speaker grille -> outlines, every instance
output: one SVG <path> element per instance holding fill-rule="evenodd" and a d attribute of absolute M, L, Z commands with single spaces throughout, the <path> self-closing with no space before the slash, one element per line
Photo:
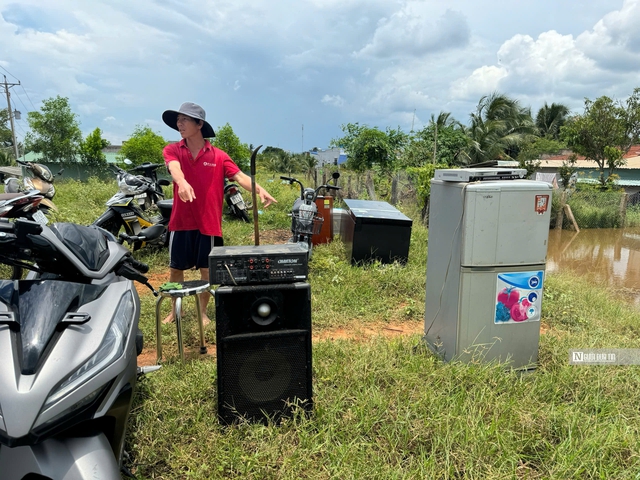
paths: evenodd
<path fill-rule="evenodd" d="M 311 355 L 310 332 L 306 330 L 282 330 L 275 332 L 256 333 L 235 335 L 224 338 L 218 345 L 218 358 L 224 358 L 224 373 L 219 368 L 218 385 L 218 412 L 222 422 L 231 423 L 240 416 L 255 421 L 266 421 L 268 417 L 277 420 L 291 412 L 292 404 L 296 399 L 301 400 L 305 409 L 311 409 Z"/>

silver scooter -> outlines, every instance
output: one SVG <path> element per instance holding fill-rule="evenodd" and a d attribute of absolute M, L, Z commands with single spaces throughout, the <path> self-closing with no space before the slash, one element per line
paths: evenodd
<path fill-rule="evenodd" d="M 138 376 L 137 355 L 142 351 L 142 334 L 139 329 L 140 302 L 133 281 L 141 282 L 153 290 L 144 274 L 149 268 L 132 257 L 130 251 L 103 229 L 60 222 L 49 226 L 23 219 L 10 222 L 0 219 L 0 263 L 31 269 L 26 280 L 0 280 L 0 476 L 3 480 L 36 479 L 76 480 L 94 478 L 120 480 L 126 430 Z"/>

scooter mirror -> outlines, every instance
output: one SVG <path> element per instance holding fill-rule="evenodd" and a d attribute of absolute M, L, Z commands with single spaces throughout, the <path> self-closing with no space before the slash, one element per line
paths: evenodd
<path fill-rule="evenodd" d="M 340 173 L 339 172 L 335 172 L 332 174 L 332 178 L 337 180 L 340 177 Z"/>

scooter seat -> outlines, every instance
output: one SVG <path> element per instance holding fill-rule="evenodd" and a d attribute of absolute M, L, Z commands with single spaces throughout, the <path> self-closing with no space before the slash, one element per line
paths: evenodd
<path fill-rule="evenodd" d="M 157 205 L 160 212 L 163 218 L 170 218 L 173 204 L 173 199 L 168 199 L 170 200 L 161 200 L 157 202 Z"/>

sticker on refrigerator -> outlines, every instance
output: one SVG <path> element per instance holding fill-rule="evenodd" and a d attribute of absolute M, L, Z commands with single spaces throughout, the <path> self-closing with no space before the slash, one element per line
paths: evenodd
<path fill-rule="evenodd" d="M 508 324 L 540 321 L 543 281 L 543 271 L 501 273 L 497 275 L 495 324 Z"/>
<path fill-rule="evenodd" d="M 549 195 L 535 195 L 535 212 L 540 215 L 544 214 L 547 211 L 549 203 Z"/>

